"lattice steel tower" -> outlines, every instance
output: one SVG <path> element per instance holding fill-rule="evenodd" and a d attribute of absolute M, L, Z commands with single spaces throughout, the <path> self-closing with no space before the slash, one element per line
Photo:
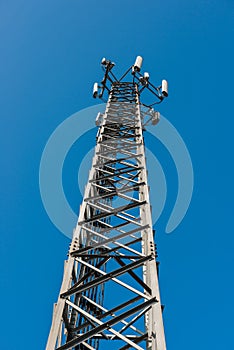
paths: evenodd
<path fill-rule="evenodd" d="M 101 84 L 94 83 L 93 96 L 103 98 L 105 91 L 109 94 L 104 114 L 99 113 L 96 119 L 98 127 L 97 140 L 92 165 L 79 214 L 77 225 L 74 231 L 68 258 L 65 262 L 64 274 L 59 298 L 54 307 L 53 319 L 46 350 L 116 349 L 123 350 L 129 349 L 166 350 L 156 259 L 157 255 L 155 247 L 148 187 L 143 132 L 146 125 L 150 122 L 157 124 L 160 115 L 151 106 L 161 102 L 167 95 L 167 81 L 163 80 L 161 86 L 156 87 L 150 82 L 148 73 L 141 74 L 142 57 L 138 56 L 134 65 L 118 80 L 112 71 L 114 62 L 103 59 L 102 64 L 105 73 Z M 141 93 L 147 90 L 154 94 L 158 100 L 147 107 L 139 101 Z"/>

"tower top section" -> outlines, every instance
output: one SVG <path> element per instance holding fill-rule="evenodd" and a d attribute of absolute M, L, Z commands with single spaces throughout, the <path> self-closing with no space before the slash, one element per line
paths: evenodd
<path fill-rule="evenodd" d="M 164 78 L 159 86 L 155 86 L 150 80 L 150 76 L 148 72 L 142 72 L 142 67 L 143 59 L 141 56 L 137 56 L 134 64 L 129 67 L 122 76 L 118 79 L 113 72 L 113 70 L 115 63 L 105 58 L 102 59 L 101 64 L 104 72 L 104 76 L 101 83 L 94 83 L 93 90 L 93 97 L 103 99 L 104 94 L 105 92 L 110 93 L 114 85 L 123 84 L 126 77 L 132 77 L 128 81 L 133 83 L 131 84 L 137 85 L 139 89 L 137 89 L 139 96 L 145 91 L 149 91 L 156 100 L 152 104 L 147 105 L 141 102 L 140 103 L 145 106 L 151 108 L 153 105 L 161 103 L 168 95 L 168 82 Z"/>

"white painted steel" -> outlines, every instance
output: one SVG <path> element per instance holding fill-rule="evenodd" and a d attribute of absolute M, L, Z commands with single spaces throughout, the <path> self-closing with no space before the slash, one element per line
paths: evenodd
<path fill-rule="evenodd" d="M 138 350 L 144 350 L 143 348 L 137 345 L 127 338 L 118 332 L 116 331 L 112 328 L 108 328 L 108 330 L 119 338 L 123 340 L 134 348 Z M 66 303 L 72 306 L 73 307 L 82 314 L 84 315 L 91 320 L 94 321 L 100 325 L 101 325 L 104 323 L 90 314 L 86 312 L 76 305 L 67 300 Z"/>
<path fill-rule="evenodd" d="M 146 284 L 149 285 L 152 291 L 152 296 L 156 297 L 159 302 L 152 306 L 148 313 L 148 317 L 146 319 L 146 326 L 148 333 L 147 350 L 166 350 L 165 336 L 163 322 L 158 279 L 156 263 L 152 260 L 145 263 L 144 273 L 143 277 Z M 139 200 L 146 200 L 146 204 L 140 208 L 141 214 L 141 221 L 142 225 L 149 224 L 149 229 L 145 229 L 142 234 L 142 252 L 146 255 L 153 254 L 155 257 L 155 247 L 152 226 L 152 221 L 150 204 L 149 193 L 147 182 L 147 170 L 146 161 L 145 157 L 141 157 L 141 164 L 143 168 L 140 178 L 141 181 L 145 182 L 146 186 L 142 186 L 139 192 Z M 138 122 L 140 133 L 140 145 L 138 151 L 140 153 L 145 154 L 142 130 L 140 106 L 138 101 L 136 108 L 136 113 L 138 117 Z"/>
<path fill-rule="evenodd" d="M 55 350 L 66 344 L 66 336 L 73 328 L 78 330 L 77 320 L 90 320 L 89 328 L 92 324 L 105 325 L 100 319 L 100 313 L 96 315 L 86 310 L 81 298 L 103 312 L 116 307 L 114 299 L 112 307 L 105 305 L 105 296 L 102 292 L 108 281 L 112 281 L 123 287 L 127 293 L 131 292 L 138 296 L 142 303 L 155 297 L 157 301 L 140 312 L 130 320 L 121 320 L 118 324 L 124 324 L 122 331 L 130 327 L 132 331 L 131 339 L 118 331 L 108 327 L 102 334 L 95 334 L 98 341 L 105 341 L 105 337 L 110 340 L 107 330 L 113 334 L 113 340 L 117 337 L 126 345 L 139 350 L 166 350 L 165 339 L 158 281 L 148 186 L 144 144 L 142 129 L 142 122 L 137 85 L 128 83 L 118 84 L 112 86 L 105 112 L 102 116 L 102 122 L 99 129 L 97 143 L 76 227 L 74 231 L 68 259 L 65 263 L 63 279 L 59 297 L 53 315 L 52 325 L 45 350 Z M 103 282 L 93 282 L 97 276 L 105 276 L 111 271 L 115 273 L 109 260 L 118 263 L 112 257 L 125 258 L 123 266 L 127 267 L 127 259 L 136 267 L 138 259 L 144 259 L 138 268 L 138 288 L 115 277 L 100 278 Z M 85 282 L 97 290 L 97 297 L 81 293 L 89 290 L 82 287 L 79 293 L 77 286 L 85 286 Z M 90 338 L 82 343 L 87 349 L 97 349 L 94 344 L 96 340 Z M 137 344 L 137 337 L 142 335 L 148 333 L 144 348 Z M 132 324 L 143 317 L 143 329 L 139 329 Z M 142 58 L 138 56 L 135 63 L 136 70 L 140 70 L 142 63 Z M 119 206 L 110 198 L 114 192 L 116 197 L 124 203 Z M 125 187 L 130 186 L 135 186 L 134 191 L 138 193 L 138 198 Z M 121 276 L 133 271 L 122 267 Z M 112 256 L 103 263 L 103 256 L 108 256 L 109 252 L 113 251 Z M 128 311 L 134 310 L 134 306 L 128 304 Z M 81 327 L 81 333 L 75 333 L 74 340 L 83 332 Z M 91 260 L 86 260 L 87 253 Z M 123 299 L 119 305 L 127 301 Z M 126 102 L 126 97 L 131 102 Z M 136 240 L 140 245 L 135 244 Z"/>

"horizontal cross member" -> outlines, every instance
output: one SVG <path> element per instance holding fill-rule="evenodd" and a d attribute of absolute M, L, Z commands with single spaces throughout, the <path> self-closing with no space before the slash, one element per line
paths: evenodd
<path fill-rule="evenodd" d="M 80 225 L 82 225 L 85 223 L 96 221 L 96 220 L 108 217 L 109 216 L 115 215 L 123 211 L 131 209 L 142 205 L 146 204 L 146 201 L 141 201 L 143 202 L 131 203 L 127 205 L 116 208 L 115 207 L 112 211 L 98 214 L 77 223 Z"/>
<path fill-rule="evenodd" d="M 66 292 L 62 293 L 60 296 L 61 298 L 65 298 L 76 293 L 80 293 L 88 289 L 92 288 L 96 286 L 104 283 L 110 280 L 123 274 L 128 271 L 132 270 L 142 265 L 147 261 L 153 259 L 153 255 L 149 255 L 138 260 L 113 271 L 95 279 L 93 281 L 89 282 L 84 285 L 75 287 L 73 286 Z"/>
<path fill-rule="evenodd" d="M 134 309 L 129 310 L 110 320 L 99 325 L 93 329 L 82 335 L 68 342 L 60 347 L 57 348 L 57 350 L 68 350 L 76 346 L 86 340 L 89 339 L 96 334 L 98 334 L 103 331 L 107 329 L 121 321 L 121 320 L 126 318 L 149 306 L 150 306 L 157 302 L 156 298 L 155 297 L 151 299 L 146 301 L 145 302 L 134 307 Z M 77 311 L 83 311 L 78 307 L 76 307 Z"/>

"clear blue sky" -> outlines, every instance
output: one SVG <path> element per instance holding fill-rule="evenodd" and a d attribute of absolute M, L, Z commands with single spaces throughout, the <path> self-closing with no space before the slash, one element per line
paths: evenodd
<path fill-rule="evenodd" d="M 53 303 L 57 298 L 69 241 L 66 237 L 59 233 L 50 221 L 41 202 L 38 183 L 39 163 L 44 146 L 51 133 L 65 118 L 79 110 L 93 104 L 91 92 L 93 82 L 101 79 L 100 60 L 103 56 L 109 57 L 118 63 L 119 71 L 131 64 L 137 54 L 144 56 L 145 68 L 156 82 L 167 76 L 170 84 L 170 97 L 160 108 L 161 112 L 174 124 L 186 143 L 192 158 L 195 176 L 195 187 L 192 203 L 184 220 L 174 233 L 167 235 L 163 231 L 170 212 L 176 192 L 173 187 L 158 225 L 157 239 L 161 264 L 160 273 L 162 299 L 166 306 L 164 314 L 168 350 L 216 350 L 233 348 L 233 297 L 234 293 L 233 270 L 234 265 L 233 198 L 233 95 L 233 25 L 234 5 L 231 0 L 127 1 L 103 1 L 55 0 L 48 1 L 22 0 L 1 0 L 0 5 L 0 46 L 1 170 L 1 253 L 1 349 L 14 350 L 40 350 L 44 349 L 51 321 Z M 77 197 L 77 208 L 81 201 Z"/>

